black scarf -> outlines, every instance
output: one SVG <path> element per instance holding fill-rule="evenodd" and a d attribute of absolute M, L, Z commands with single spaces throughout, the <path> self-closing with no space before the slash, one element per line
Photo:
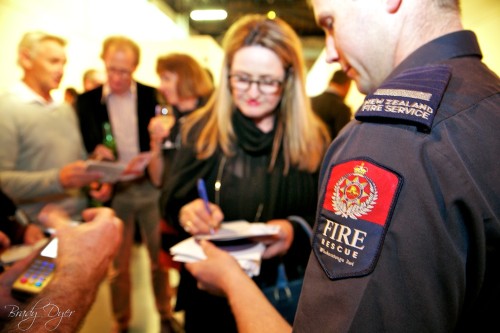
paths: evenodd
<path fill-rule="evenodd" d="M 262 132 L 255 124 L 252 119 L 245 116 L 238 110 L 233 113 L 233 124 L 236 135 L 238 139 L 238 144 L 243 150 L 251 155 L 262 155 L 271 153 L 273 141 L 275 133 L 275 129 L 267 133 Z"/>

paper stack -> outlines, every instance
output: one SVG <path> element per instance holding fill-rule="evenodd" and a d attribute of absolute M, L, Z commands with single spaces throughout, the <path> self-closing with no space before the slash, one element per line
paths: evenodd
<path fill-rule="evenodd" d="M 205 255 L 197 240 L 202 239 L 210 240 L 220 248 L 227 251 L 236 258 L 240 265 L 250 277 L 259 275 L 262 257 L 265 247 L 262 243 L 253 241 L 252 238 L 262 236 L 267 236 L 277 234 L 279 230 L 279 226 L 271 226 L 264 223 L 250 223 L 246 221 L 235 221 L 231 222 L 224 222 L 214 235 L 198 235 L 189 238 L 181 242 L 170 248 L 170 252 L 173 257 L 173 260 L 181 262 L 194 262 L 206 259 Z"/>
<path fill-rule="evenodd" d="M 103 175 L 100 179 L 101 182 L 110 183 L 115 183 L 119 181 L 130 181 L 143 175 L 145 169 L 150 161 L 152 156 L 150 152 L 143 152 L 134 157 L 132 160 L 127 163 L 112 161 L 90 160 L 86 160 L 87 170 L 92 171 L 98 171 L 103 173 Z"/>

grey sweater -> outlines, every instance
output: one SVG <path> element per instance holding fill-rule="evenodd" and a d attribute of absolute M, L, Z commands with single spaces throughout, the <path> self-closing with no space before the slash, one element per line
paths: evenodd
<path fill-rule="evenodd" d="M 78 160 L 85 159 L 85 154 L 75 112 L 69 104 L 47 105 L 34 101 L 24 101 L 12 93 L 5 93 L 0 98 L 0 186 L 28 215 L 34 222 L 41 208 L 48 203 L 56 203 L 64 207 L 74 218 L 78 217 L 82 209 L 86 208 L 86 196 L 79 190 L 64 190 L 59 181 L 59 172 L 61 167 L 67 164 Z"/>

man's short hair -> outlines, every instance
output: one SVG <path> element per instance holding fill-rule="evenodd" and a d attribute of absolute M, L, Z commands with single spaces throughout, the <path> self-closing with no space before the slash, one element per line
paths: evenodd
<path fill-rule="evenodd" d="M 32 31 L 24 34 L 21 40 L 18 45 L 18 53 L 25 52 L 29 53 L 31 57 L 32 56 L 36 55 L 37 48 L 42 42 L 50 40 L 58 43 L 62 46 L 66 46 L 66 40 L 58 36 L 46 33 L 42 31 Z"/>
<path fill-rule="evenodd" d="M 104 40 L 102 48 L 101 59 L 105 60 L 104 59 L 105 55 L 110 48 L 114 47 L 119 50 L 129 49 L 133 52 L 136 58 L 135 66 L 138 66 L 140 59 L 140 49 L 137 43 L 127 37 L 123 36 L 110 36 Z"/>

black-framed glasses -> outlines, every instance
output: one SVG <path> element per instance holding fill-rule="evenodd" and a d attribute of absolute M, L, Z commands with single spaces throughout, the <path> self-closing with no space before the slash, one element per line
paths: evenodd
<path fill-rule="evenodd" d="M 283 81 L 277 79 L 269 78 L 261 78 L 257 80 L 252 80 L 249 76 L 238 74 L 229 75 L 229 80 L 231 87 L 237 90 L 245 92 L 248 91 L 253 83 L 256 83 L 259 91 L 263 94 L 274 94 L 278 92 L 281 88 L 283 84 Z"/>

